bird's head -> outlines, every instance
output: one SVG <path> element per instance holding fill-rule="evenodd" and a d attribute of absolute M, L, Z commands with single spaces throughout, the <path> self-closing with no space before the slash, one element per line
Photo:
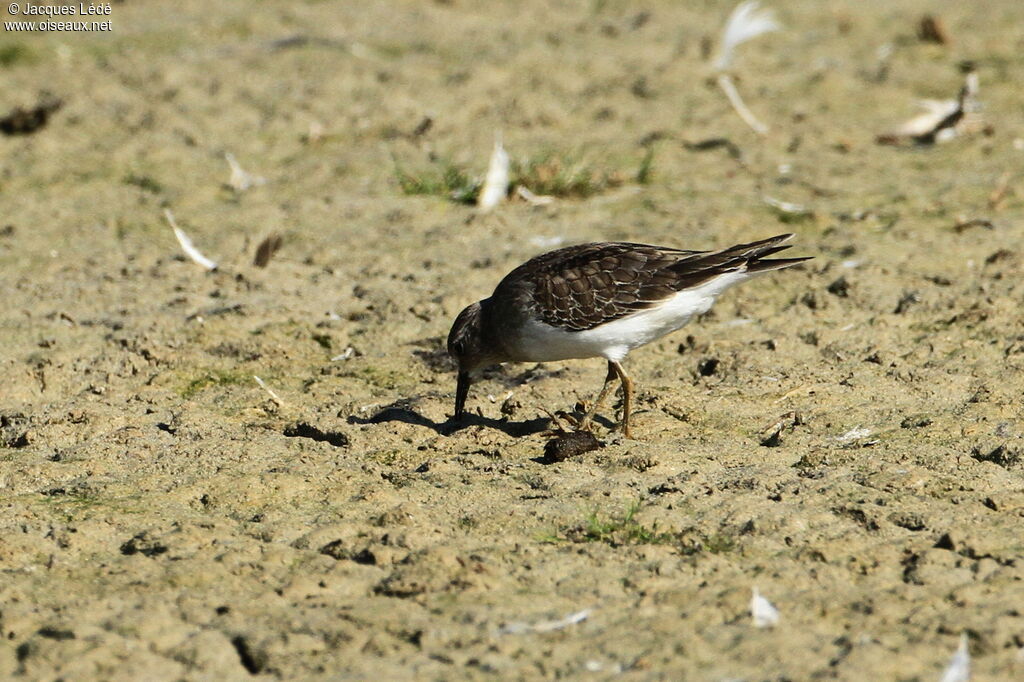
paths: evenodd
<path fill-rule="evenodd" d="M 494 347 L 484 341 L 483 302 L 476 302 L 466 307 L 456 318 L 450 331 L 447 342 L 448 352 L 458 364 L 458 375 L 454 418 L 459 419 L 463 416 L 469 387 L 472 382 L 471 374 L 488 365 L 494 364 L 499 361 L 495 356 Z"/>

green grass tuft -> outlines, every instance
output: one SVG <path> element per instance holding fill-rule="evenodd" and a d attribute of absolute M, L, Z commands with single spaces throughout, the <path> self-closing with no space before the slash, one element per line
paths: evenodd
<path fill-rule="evenodd" d="M 525 161 L 512 161 L 511 174 L 511 186 L 522 185 L 537 195 L 564 198 L 586 198 L 625 184 L 625 179 L 621 173 L 597 170 L 572 154 L 559 155 L 552 152 L 546 152 Z"/>
<path fill-rule="evenodd" d="M 395 167 L 395 175 L 403 194 L 437 196 L 452 200 L 457 203 L 468 204 L 475 203 L 482 185 L 481 181 L 473 177 L 465 170 L 457 166 L 448 159 L 438 161 L 434 167 L 415 175 L 407 172 L 396 162 Z"/>
<path fill-rule="evenodd" d="M 630 181 L 647 185 L 652 179 L 654 151 L 649 149 L 641 161 L 640 168 L 634 173 L 603 170 L 593 167 L 574 153 L 543 152 L 531 158 L 510 161 L 510 187 L 522 186 L 537 195 L 561 198 L 584 199 L 623 185 Z M 395 159 L 393 172 L 403 194 L 437 196 L 462 204 L 475 204 L 483 185 L 482 179 L 444 157 L 429 167 L 416 173 L 406 171 Z"/>
<path fill-rule="evenodd" d="M 686 531 L 664 530 L 656 522 L 645 524 L 637 520 L 636 516 L 641 507 L 641 501 L 632 502 L 620 515 L 605 517 L 595 510 L 587 514 L 583 522 L 566 527 L 555 533 L 546 534 L 539 538 L 540 542 L 555 544 L 564 542 L 577 543 L 604 543 L 614 547 L 638 545 L 669 545 L 684 555 L 694 555 L 699 553 L 722 554 L 734 551 L 739 547 L 734 537 L 721 533 L 707 535 Z"/>
<path fill-rule="evenodd" d="M 645 544 L 676 544 L 679 538 L 678 534 L 660 530 L 656 522 L 650 525 L 645 525 L 637 521 L 635 517 L 641 506 L 639 501 L 630 504 L 620 516 L 604 518 L 595 510 L 588 514 L 583 524 L 570 527 L 564 530 L 564 536 L 567 541 L 580 543 L 589 542 L 601 542 L 614 546 Z"/>
<path fill-rule="evenodd" d="M 253 381 L 251 375 L 246 373 L 225 371 L 221 370 L 210 370 L 189 381 L 180 392 L 183 398 L 191 398 L 200 392 L 212 386 L 238 385 Z"/>

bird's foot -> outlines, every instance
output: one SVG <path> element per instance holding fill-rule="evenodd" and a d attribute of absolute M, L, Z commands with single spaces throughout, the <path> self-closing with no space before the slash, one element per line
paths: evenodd
<path fill-rule="evenodd" d="M 584 431 L 588 432 L 592 432 L 593 420 L 595 416 L 595 406 L 592 406 L 588 401 L 579 400 L 574 407 L 574 412 L 584 415 L 579 418 L 573 414 L 566 414 L 565 417 L 572 422 L 574 430 L 578 432 Z"/>
<path fill-rule="evenodd" d="M 593 415 L 588 413 L 581 417 L 575 414 L 560 410 L 554 413 L 544 409 L 554 427 L 540 434 L 549 437 L 558 437 L 565 436 L 574 432 L 582 432 L 593 433 Z"/>
<path fill-rule="evenodd" d="M 554 413 L 546 409 L 542 408 L 552 422 L 552 428 L 542 432 L 540 435 L 547 438 L 557 438 L 566 436 L 577 428 L 579 421 L 576 417 L 572 415 L 560 410 Z M 563 426 L 563 420 L 568 427 Z"/>

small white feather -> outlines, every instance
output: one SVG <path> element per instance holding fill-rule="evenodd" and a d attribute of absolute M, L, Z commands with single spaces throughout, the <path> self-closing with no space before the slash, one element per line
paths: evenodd
<path fill-rule="evenodd" d="M 213 271 L 218 267 L 218 264 L 201 253 L 194 245 L 192 241 L 186 233 L 181 229 L 177 225 L 173 215 L 169 209 L 165 209 L 164 213 L 166 219 L 173 230 L 183 250 L 190 259 L 208 270 Z"/>
<path fill-rule="evenodd" d="M 927 99 L 917 101 L 918 107 L 922 109 L 921 113 L 906 121 L 894 130 L 894 134 L 901 136 L 921 136 L 933 131 L 941 122 L 956 112 L 960 106 L 958 100 L 941 100 Z"/>
<path fill-rule="evenodd" d="M 244 192 L 252 187 L 262 185 L 266 183 L 266 178 L 253 175 L 242 169 L 240 165 L 231 153 L 225 153 L 225 158 L 231 170 L 231 174 L 228 183 L 229 186 L 237 192 Z"/>
<path fill-rule="evenodd" d="M 916 103 L 922 112 L 898 126 L 888 136 L 911 138 L 918 138 L 933 134 L 935 142 L 939 143 L 951 140 L 959 134 L 979 130 L 982 126 L 979 114 L 980 105 L 977 100 L 979 86 L 978 75 L 972 72 L 967 75 L 957 98 L 942 100 L 928 99 L 920 100 Z M 960 117 L 954 118 L 959 113 Z"/>
<path fill-rule="evenodd" d="M 745 123 L 758 134 L 765 135 L 768 131 L 768 126 L 758 120 L 746 105 L 735 86 L 729 74 L 723 73 L 718 76 L 717 81 L 718 85 L 722 89 L 733 108 Z"/>
<path fill-rule="evenodd" d="M 797 215 L 808 215 L 812 213 L 806 206 L 778 199 L 764 194 L 761 199 L 768 205 L 776 209 L 782 213 Z"/>
<path fill-rule="evenodd" d="M 514 623 L 510 623 L 500 628 L 499 633 L 504 634 L 519 634 L 531 632 L 542 633 L 556 631 L 584 621 L 588 618 L 591 613 L 591 609 L 585 609 L 569 615 L 564 618 L 552 621 L 546 621 L 534 624 L 518 622 Z"/>
<path fill-rule="evenodd" d="M 841 435 L 835 437 L 835 440 L 841 443 L 848 443 L 871 435 L 872 433 L 871 429 L 859 426 L 853 428 Z"/>
<path fill-rule="evenodd" d="M 537 195 L 524 186 L 522 185 L 518 185 L 515 191 L 518 196 L 534 206 L 541 206 L 550 204 L 554 201 L 554 197 L 546 195 Z"/>
<path fill-rule="evenodd" d="M 765 33 L 779 30 L 780 26 L 775 20 L 772 10 L 760 8 L 760 3 L 755 0 L 740 3 L 733 11 L 724 27 L 719 54 L 714 64 L 715 68 L 719 70 L 725 70 L 731 65 L 735 49 L 741 44 Z"/>
<path fill-rule="evenodd" d="M 484 185 L 478 198 L 478 207 L 484 211 L 489 211 L 506 198 L 509 184 L 509 177 L 510 159 L 503 146 L 500 134 L 496 137 Z"/>
<path fill-rule="evenodd" d="M 285 405 L 284 401 L 262 380 L 259 376 L 253 375 L 255 382 L 268 393 L 272 400 L 276 403 L 281 406 Z"/>
<path fill-rule="evenodd" d="M 761 596 L 757 587 L 752 588 L 752 596 L 750 604 L 750 608 L 753 624 L 756 628 L 762 628 L 773 627 L 778 624 L 780 617 L 779 611 L 765 598 Z"/>
<path fill-rule="evenodd" d="M 330 362 L 334 362 L 347 360 L 352 357 L 356 350 L 351 346 L 349 346 L 341 353 L 332 357 Z"/>
<path fill-rule="evenodd" d="M 941 679 L 941 682 L 969 682 L 971 677 L 970 672 L 970 664 L 971 662 L 968 645 L 968 637 L 966 633 L 962 633 L 959 646 L 949 663 Z"/>
<path fill-rule="evenodd" d="M 835 436 L 837 441 L 844 442 L 851 442 L 860 438 L 865 438 L 871 434 L 871 429 L 865 428 L 862 426 L 854 426 L 854 427 L 842 435 Z"/>

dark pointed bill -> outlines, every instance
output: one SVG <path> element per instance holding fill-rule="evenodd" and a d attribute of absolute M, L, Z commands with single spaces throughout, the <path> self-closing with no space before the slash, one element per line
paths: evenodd
<path fill-rule="evenodd" d="M 471 383 L 469 372 L 461 371 L 458 374 L 454 418 L 458 420 L 463 417 L 465 410 L 464 410 L 469 388 Z"/>

